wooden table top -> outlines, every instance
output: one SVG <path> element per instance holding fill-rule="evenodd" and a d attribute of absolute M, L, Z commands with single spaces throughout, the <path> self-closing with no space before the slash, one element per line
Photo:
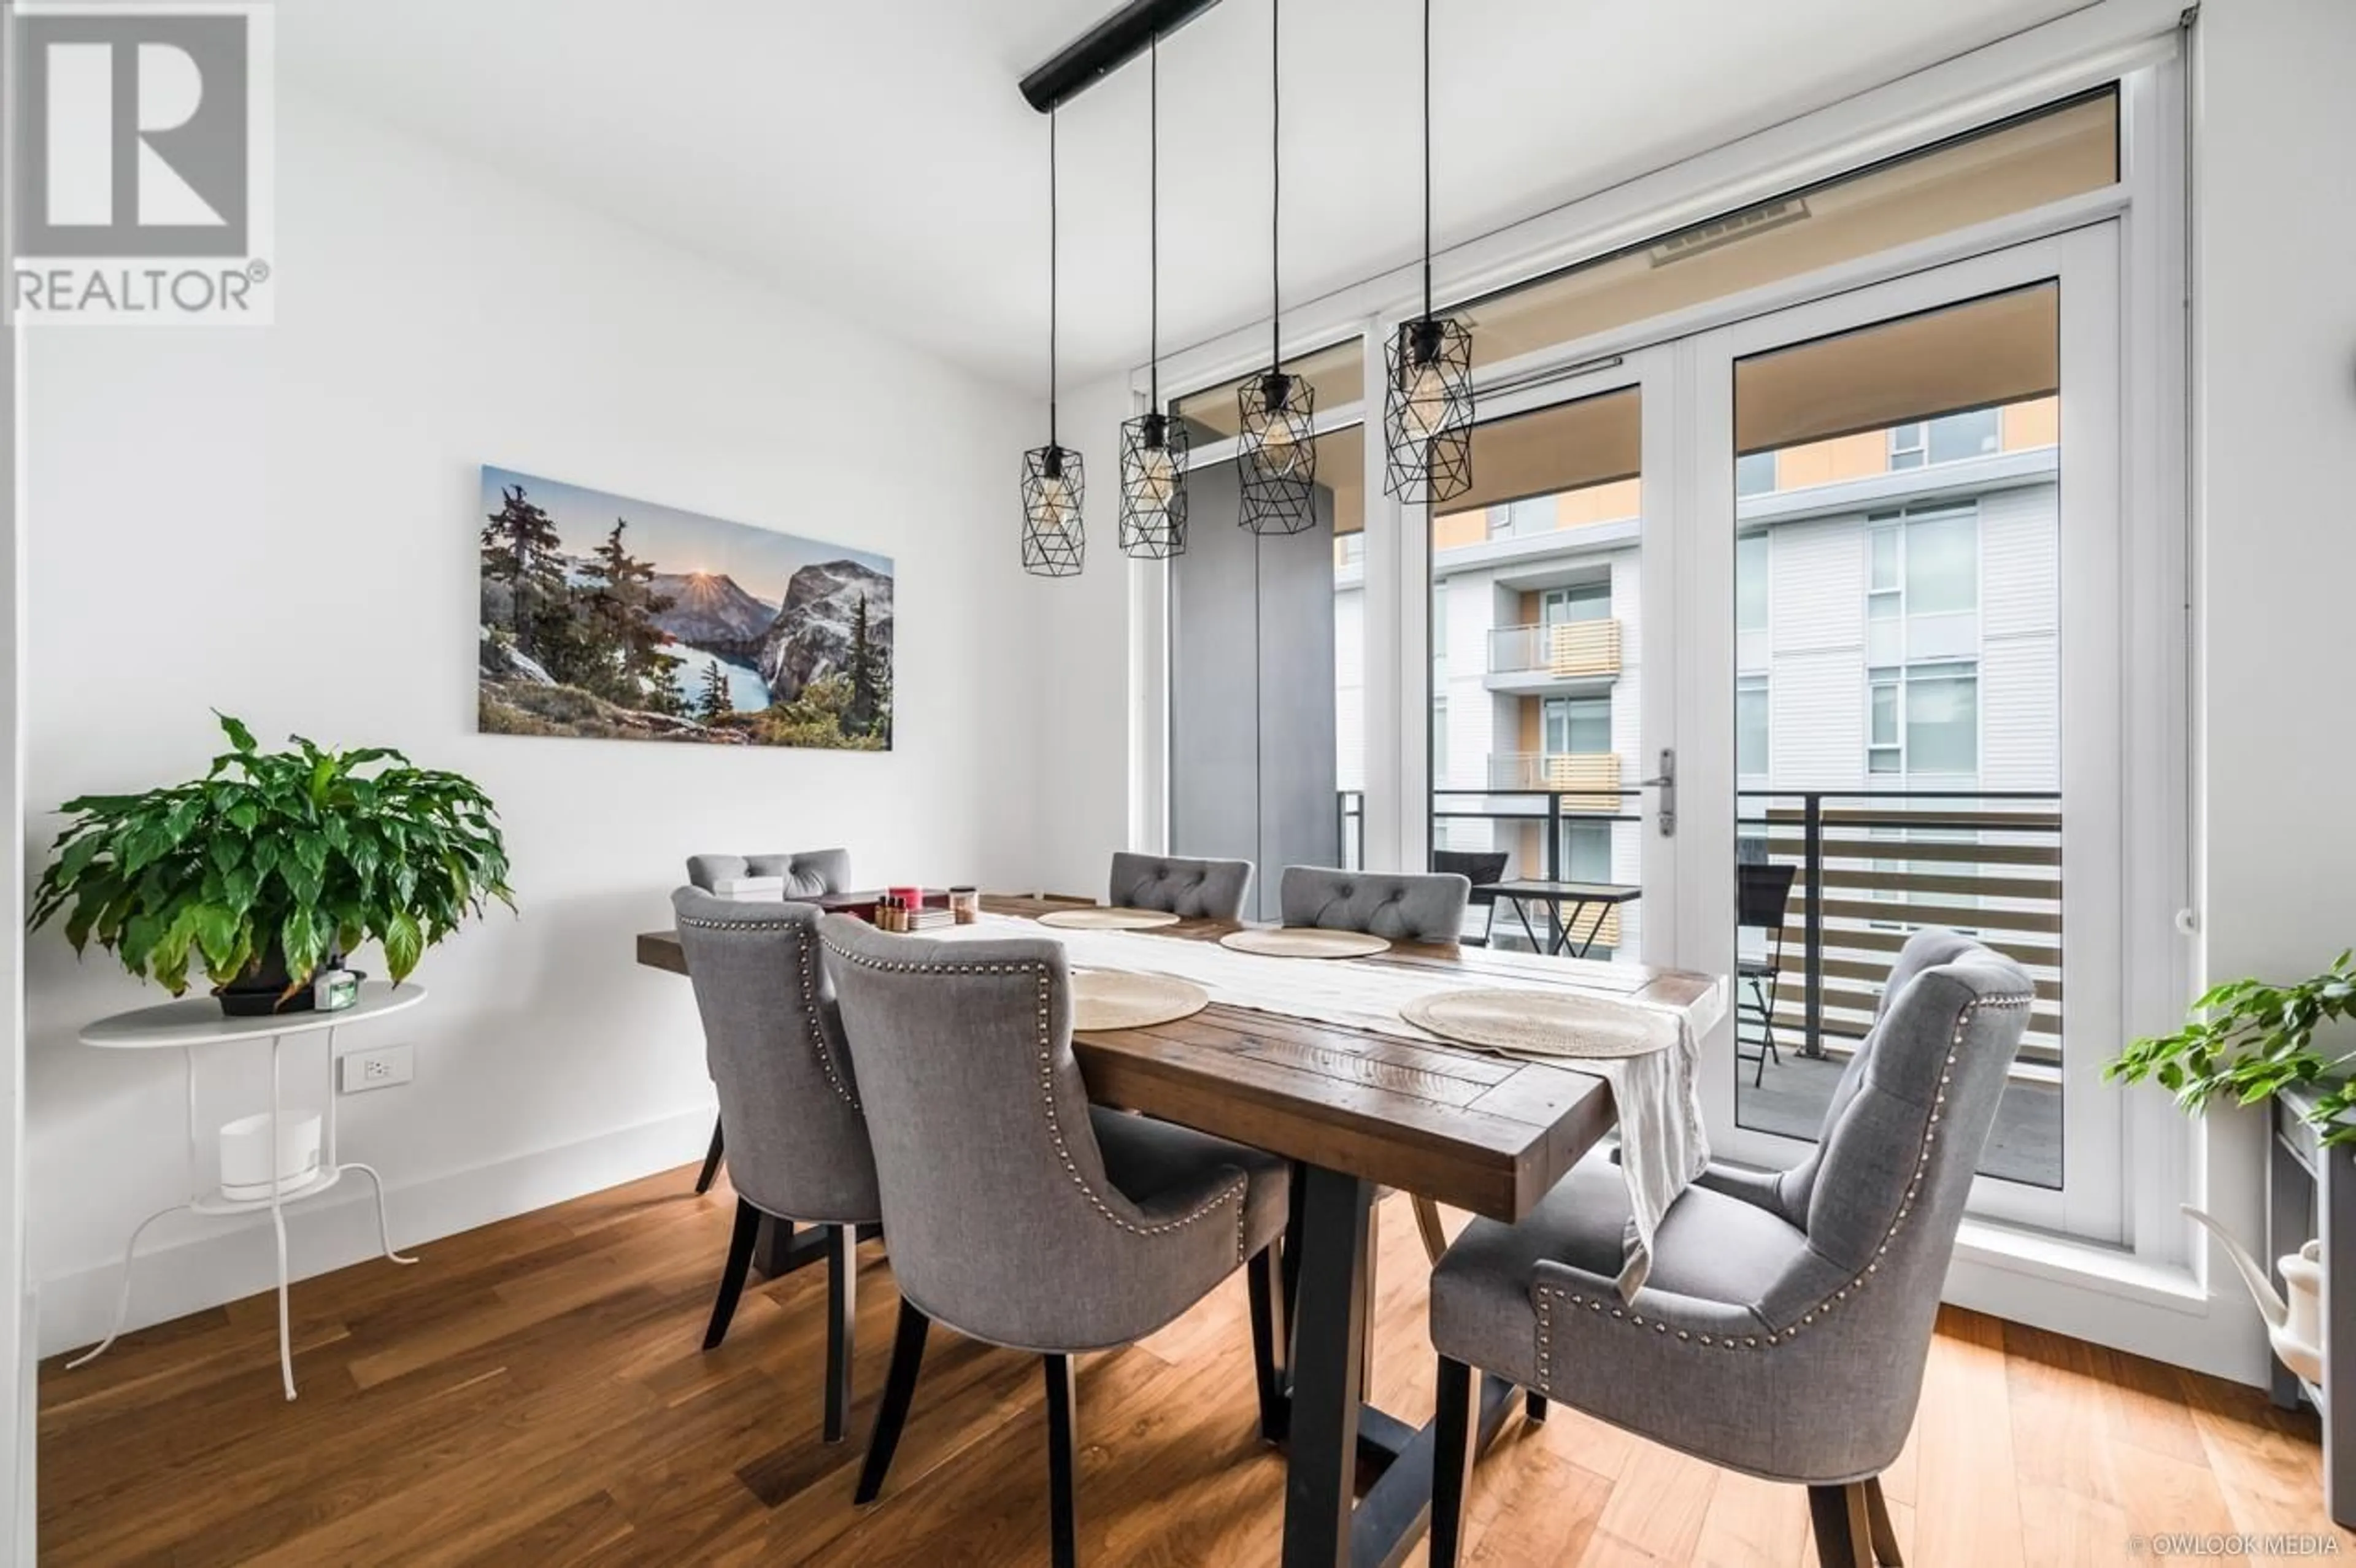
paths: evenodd
<path fill-rule="evenodd" d="M 1074 1034 L 1074 1050 L 1093 1098 L 1507 1221 L 1521 1219 L 1615 1124 L 1612 1098 L 1604 1079 L 1561 1066 L 1490 1056 L 1437 1042 L 1425 1044 L 1323 1023 L 1215 1004 L 1189 1019 L 1144 1029 Z M 1437 944 L 1400 944 L 1365 962 L 1494 976 L 1501 985 L 1558 985 L 1682 1008 L 1698 1031 L 1713 1022 L 1723 1006 L 1723 989 L 1707 976 L 1687 972 Z M 639 934 L 637 963 L 684 976 L 685 957 L 673 931 Z M 1215 941 L 1237 923 L 1193 920 L 1148 933 L 1174 940 Z M 1033 916 L 1073 901 L 993 896 L 983 901 L 991 912 Z"/>

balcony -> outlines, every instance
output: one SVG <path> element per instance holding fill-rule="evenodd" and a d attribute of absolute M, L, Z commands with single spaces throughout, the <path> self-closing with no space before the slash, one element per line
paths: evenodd
<path fill-rule="evenodd" d="M 1749 928 L 1737 933 L 1742 960 L 1764 960 L 1780 935 L 1781 965 L 1764 997 L 1780 1055 L 1758 1064 L 1762 1008 L 1745 1008 L 1738 1026 L 1736 1119 L 1741 1126 L 1812 1138 L 1847 1059 L 1871 1026 L 1890 965 L 1913 931 L 1935 924 L 1963 931 L 2022 965 L 2036 996 L 1981 1171 L 2030 1186 L 2060 1187 L 2064 1010 L 2061 796 L 2051 792 L 1743 792 L 1736 804 L 1739 861 L 1792 866 L 1794 873 L 1780 931 Z M 1481 848 L 1462 825 L 1487 823 L 1487 844 L 1511 854 L 1505 877 L 1560 877 L 1569 862 L 1566 829 L 1574 821 L 1641 822 L 1637 790 L 1601 793 L 1619 781 L 1616 757 L 1509 754 L 1492 757 L 1489 790 L 1433 790 L 1432 823 L 1450 825 L 1447 848 Z M 1502 939 L 1518 944 L 1519 931 L 1500 916 Z"/>
<path fill-rule="evenodd" d="M 1527 693 L 1600 688 L 1617 677 L 1622 667 L 1622 628 L 1618 620 L 1604 619 L 1493 628 L 1490 632 L 1485 686 L 1495 692 Z"/>
<path fill-rule="evenodd" d="M 1612 753 L 1545 753 L 1515 752 L 1491 755 L 1488 784 L 1492 790 L 1546 792 L 1558 797 L 1562 813 L 1611 814 L 1621 811 L 1621 757 Z"/>

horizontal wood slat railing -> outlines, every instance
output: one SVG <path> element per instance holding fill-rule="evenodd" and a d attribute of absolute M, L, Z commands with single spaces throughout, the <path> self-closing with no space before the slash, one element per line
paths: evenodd
<path fill-rule="evenodd" d="M 1828 1041 L 1861 1039 L 1869 1025 L 1891 961 L 1915 929 L 1941 925 L 1965 932 L 2024 965 L 2039 998 L 2020 1055 L 2024 1064 L 2051 1067 L 2061 1062 L 2062 937 L 2062 818 L 2055 794 L 1892 792 L 1863 794 L 1745 792 L 1740 828 L 1752 855 L 1795 868 L 1794 903 L 1781 933 L 1787 949 L 1802 955 L 1797 976 L 1786 971 L 1774 989 L 1778 1024 L 1795 1023 L 1808 1054 L 1821 1053 Z"/>

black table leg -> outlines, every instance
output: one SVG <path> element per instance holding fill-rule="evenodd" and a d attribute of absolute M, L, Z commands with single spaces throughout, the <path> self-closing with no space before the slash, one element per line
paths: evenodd
<path fill-rule="evenodd" d="M 1282 1560 L 1285 1568 L 1394 1568 L 1408 1556 L 1430 1523 L 1438 1433 L 1433 1424 L 1417 1428 L 1362 1403 L 1366 1343 L 1374 1185 L 1320 1167 L 1294 1167 L 1302 1202 L 1289 1242 L 1300 1268 L 1287 1428 L 1289 1446 Z M 1500 1379 L 1482 1379 L 1475 1428 L 1476 1448 L 1484 1447 L 1503 1425 L 1517 1391 Z M 1365 1470 L 1377 1473 L 1371 1486 L 1354 1505 L 1357 1481 Z"/>
<path fill-rule="evenodd" d="M 1296 1168 L 1296 1179 L 1304 1182 L 1301 1233 L 1293 1239 L 1301 1253 L 1282 1559 L 1285 1568 L 1346 1568 L 1351 1562 L 1351 1528 L 1357 1456 L 1365 1284 L 1373 1188 L 1362 1179 L 1314 1166 Z"/>

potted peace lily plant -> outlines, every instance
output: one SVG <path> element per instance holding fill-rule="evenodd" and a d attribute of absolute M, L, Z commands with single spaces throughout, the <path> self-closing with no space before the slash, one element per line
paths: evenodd
<path fill-rule="evenodd" d="M 208 976 L 226 1014 L 243 1017 L 310 1008 L 312 978 L 370 939 L 380 943 L 391 981 L 401 983 L 423 954 L 493 898 L 513 909 L 507 855 L 492 803 L 473 782 L 455 773 L 418 768 L 389 747 L 331 752 L 296 736 L 290 750 L 263 752 L 239 720 L 217 714 L 230 746 L 199 779 L 136 795 L 80 796 L 60 808 L 71 816 L 35 892 L 29 921 L 36 929 L 61 914 L 77 954 L 93 943 L 114 955 L 130 973 L 183 996 L 195 968 Z"/>

